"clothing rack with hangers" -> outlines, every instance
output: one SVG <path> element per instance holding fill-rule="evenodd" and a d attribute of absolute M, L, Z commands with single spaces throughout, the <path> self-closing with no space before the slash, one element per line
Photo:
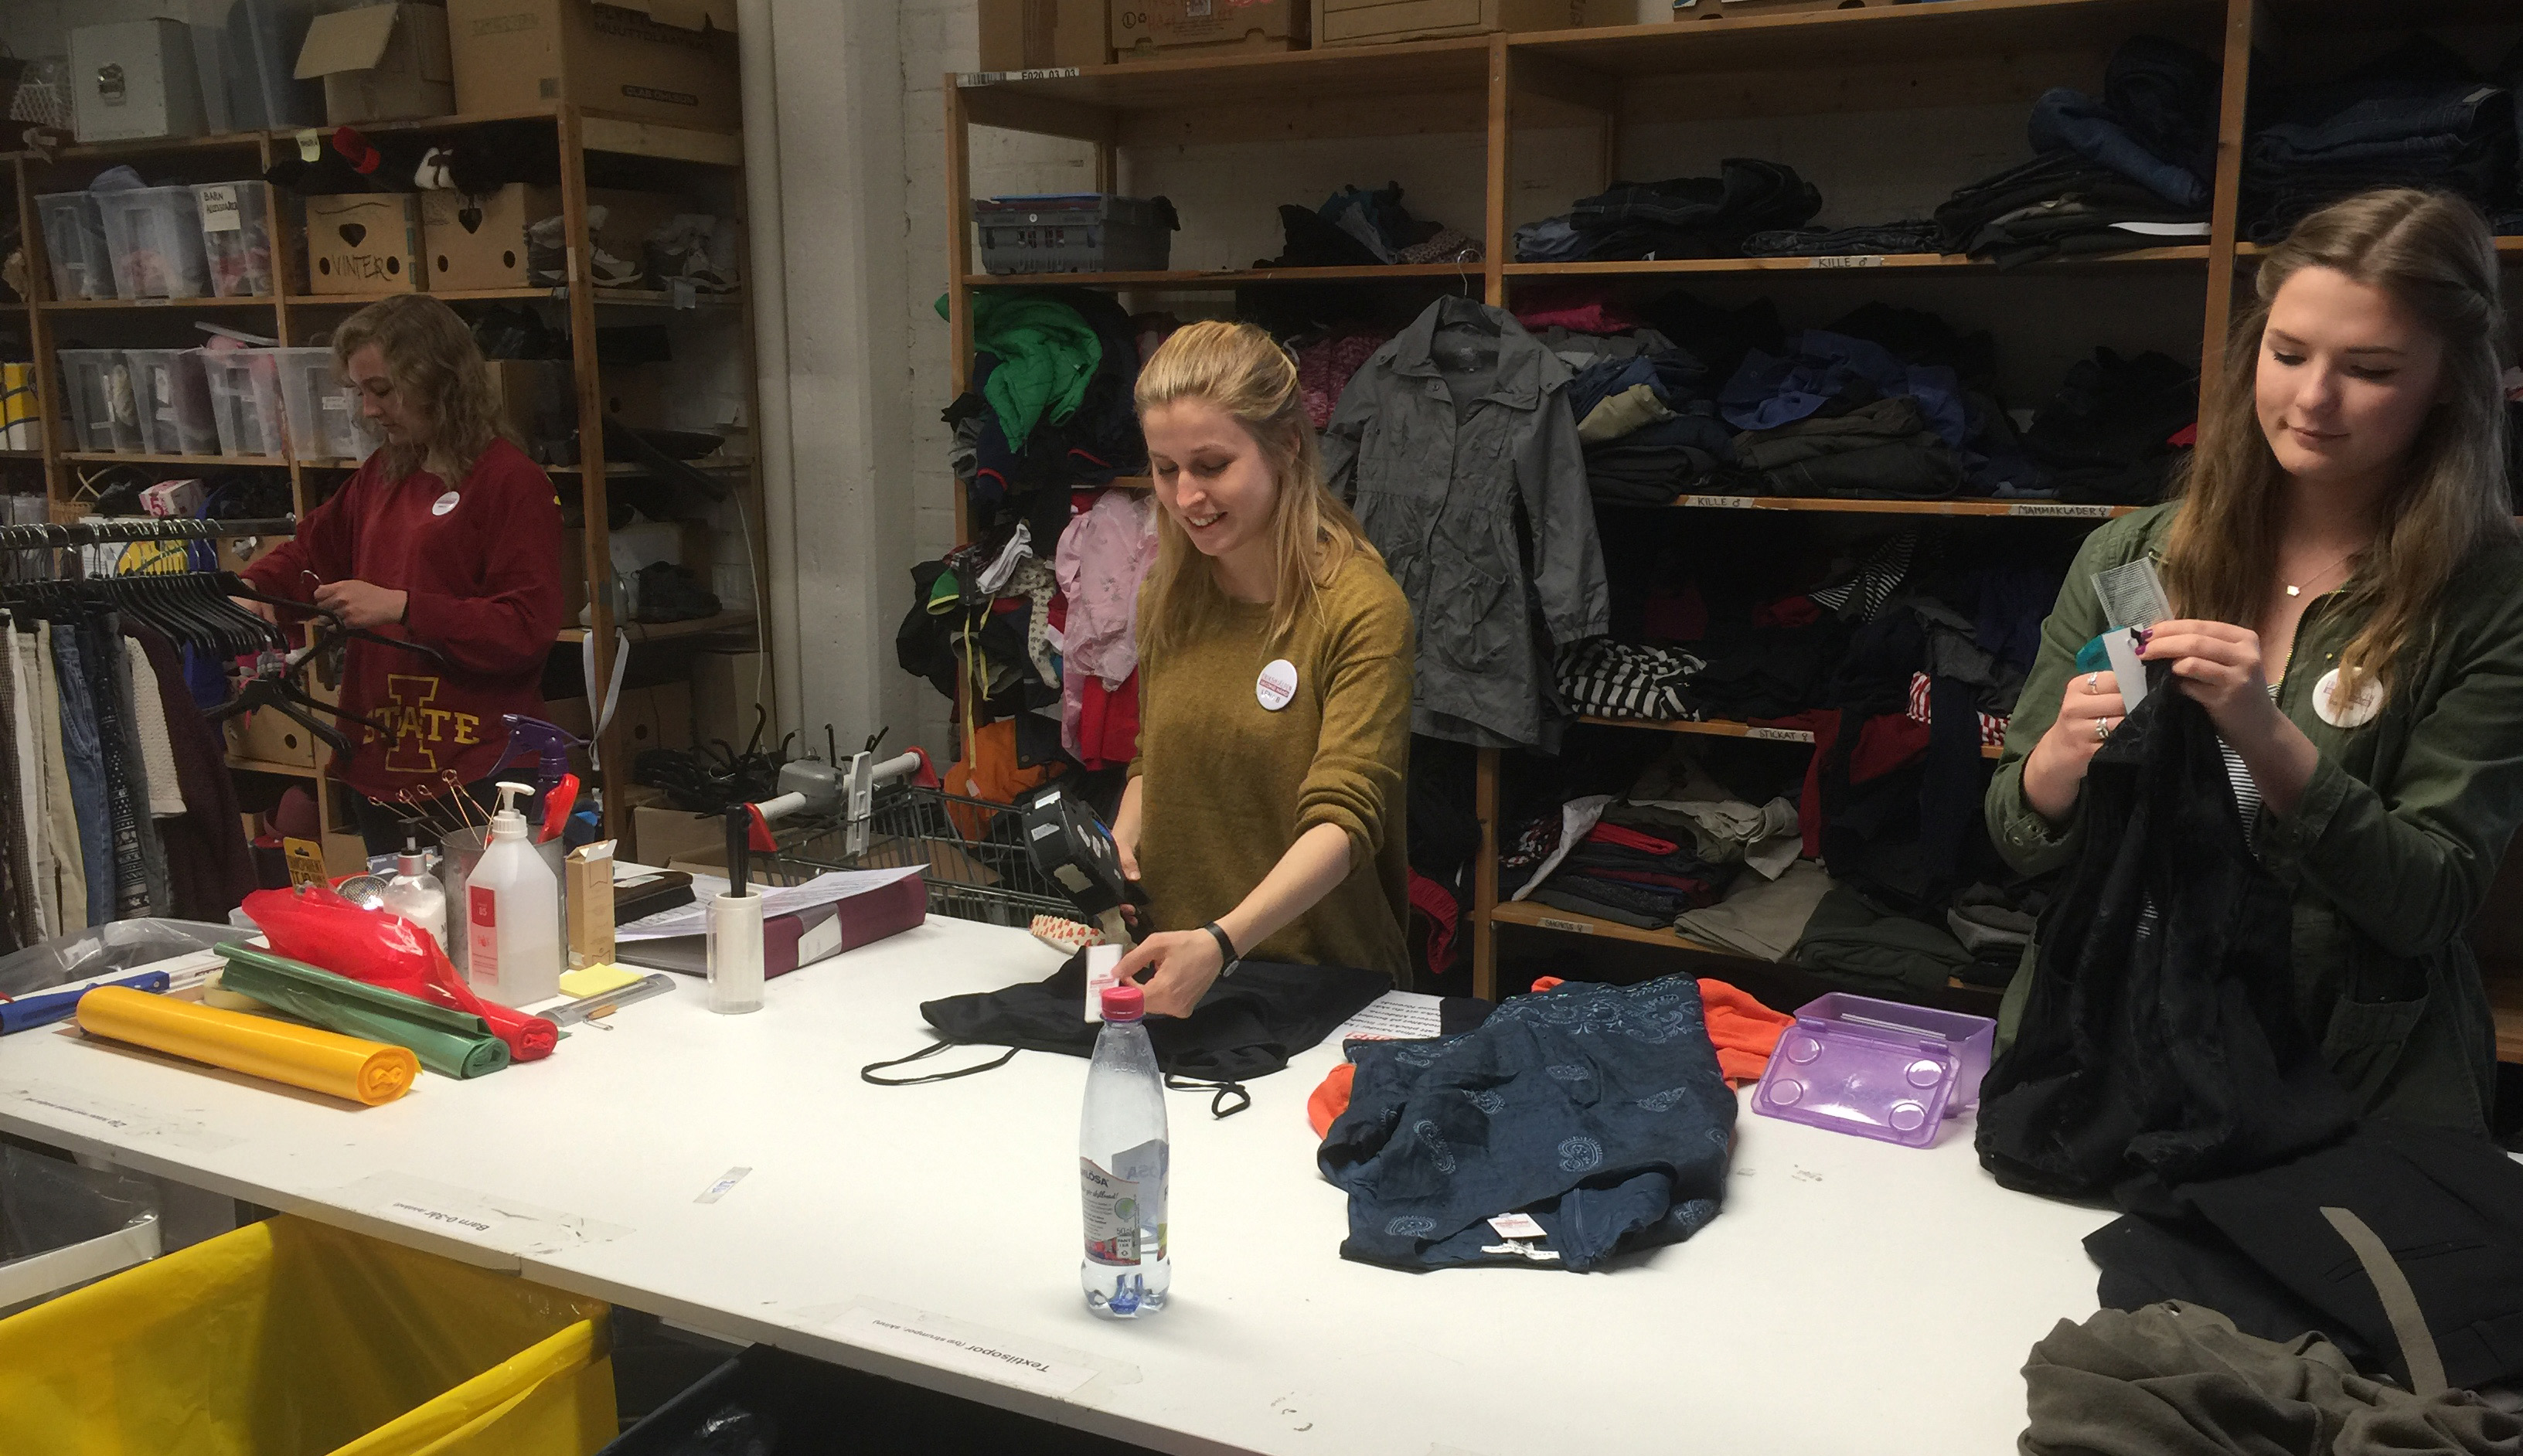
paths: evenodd
<path fill-rule="evenodd" d="M 191 540 L 291 535 L 297 527 L 294 515 L 264 519 L 221 520 L 179 518 L 113 519 L 64 524 L 0 525 L 0 549 L 72 548 L 89 545 L 157 540 Z"/>

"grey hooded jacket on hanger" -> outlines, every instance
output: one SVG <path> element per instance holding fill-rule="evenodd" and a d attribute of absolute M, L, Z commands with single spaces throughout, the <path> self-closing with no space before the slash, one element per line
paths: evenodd
<path fill-rule="evenodd" d="M 1608 631 L 1608 591 L 1577 429 L 1564 396 L 1569 371 L 1505 311 L 1451 295 L 1437 303 L 1366 360 L 1346 388 L 1322 441 L 1326 477 L 1333 491 L 1349 500 L 1413 609 L 1418 634 L 1412 731 L 1493 747 L 1545 743 L 1546 726 L 1562 716 L 1551 670 L 1550 651 Z"/>

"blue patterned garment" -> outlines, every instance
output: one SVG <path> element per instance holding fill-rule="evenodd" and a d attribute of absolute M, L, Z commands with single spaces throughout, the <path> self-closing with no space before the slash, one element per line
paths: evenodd
<path fill-rule="evenodd" d="M 1721 1076 L 1694 979 L 1680 974 L 1632 988 L 1567 982 L 1544 994 L 1510 999 L 1473 1032 L 1444 1040 L 1352 1044 L 1357 1067 L 1349 1107 L 1331 1126 L 1318 1154 L 1322 1173 L 1350 1195 L 1350 1232 L 1340 1250 L 1346 1258 L 1408 1268 L 1527 1261 L 1487 1221 L 1509 1211 L 1529 1214 L 1547 1233 L 1533 1247 L 1557 1253 L 1557 1266 L 1583 1272 L 1612 1255 L 1688 1239 L 1720 1211 L 1737 1103 Z"/>

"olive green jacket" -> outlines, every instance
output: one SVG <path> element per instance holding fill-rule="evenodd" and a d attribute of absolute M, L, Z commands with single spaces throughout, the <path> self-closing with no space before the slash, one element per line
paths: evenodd
<path fill-rule="evenodd" d="M 2253 839 L 2261 862 L 2294 895 L 2293 956 L 2296 1006 L 2335 1074 L 2367 1110 L 2484 1131 L 2494 1095 L 2494 1026 L 2467 930 L 2523 818 L 2523 542 L 2507 537 L 2485 544 L 2449 584 L 2430 640 L 2416 643 L 2396 667 L 2384 710 L 2360 728 L 2332 728 L 2315 714 L 2314 689 L 2361 623 L 2332 592 L 2309 602 L 2276 694 L 2279 707 L 2320 751 L 2317 765 L 2293 814 L 2261 813 Z M 2117 519 L 2092 533 L 2070 570 L 2008 731 L 2005 752 L 1984 801 L 1988 825 L 2001 856 L 2027 875 L 2066 867 L 2079 850 L 2084 800 L 2059 827 L 2028 806 L 2022 789 L 2023 761 L 2053 724 L 2080 647 L 2107 627 L 2093 576 L 2161 549 L 2177 506 L 2166 504 Z M 2008 995 L 2003 1030 L 2011 1035 L 2036 962 L 2027 955 Z"/>

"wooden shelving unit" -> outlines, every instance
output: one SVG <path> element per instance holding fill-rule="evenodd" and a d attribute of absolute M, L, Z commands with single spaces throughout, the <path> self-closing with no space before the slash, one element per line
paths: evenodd
<path fill-rule="evenodd" d="M 2437 24 L 2511 24 L 2514 0 L 2422 0 L 2382 8 L 2360 0 L 1951 0 L 1940 4 L 1803 12 L 1259 55 L 1198 57 L 1052 72 L 945 76 L 950 347 L 957 392 L 969 382 L 972 294 L 1001 288 L 1085 286 L 1162 298 L 1290 282 L 1477 290 L 1484 303 L 1505 307 L 1521 289 L 1578 281 L 1739 280 L 1786 291 L 1818 278 L 1924 276 L 2039 289 L 2047 279 L 2135 278 L 2199 292 L 2204 389 L 2214 385 L 2242 272 L 2261 251 L 2238 235 L 2244 107 L 2256 46 L 2276 48 L 2341 28 L 2385 32 Z M 2097 89 L 2110 51 L 2137 33 L 2174 37 L 2223 62 L 2210 231 L 2204 239 L 2011 268 L 1945 255 L 1516 263 L 1509 210 L 1520 206 L 1515 142 L 1540 130 L 1590 130 L 1597 144 L 1594 173 L 1552 177 L 1548 195 L 1574 199 L 1613 181 L 1622 137 L 1630 128 L 1771 117 L 2028 103 L 2054 84 Z M 971 128 L 978 125 L 1091 142 L 1094 187 L 1112 192 L 1127 155 L 1218 145 L 1460 134 L 1477 153 L 1484 184 L 1483 262 L 1456 266 L 1195 270 L 999 276 L 977 273 L 971 213 Z M 1475 995 L 1497 994 L 1496 927 L 1577 933 L 1716 955 L 1668 931 L 1650 931 L 1498 900 L 1499 753 L 1481 751 L 1474 797 L 1482 829 L 1472 918 Z M 2134 507 L 2017 500 L 1852 500 L 1690 494 L 1660 508 L 1914 517 L 2105 521 Z M 1616 727 L 1717 735 L 1788 736 L 1740 725 L 1585 720 Z M 2523 992 L 2515 993 L 2509 1036 L 2523 1050 Z M 2506 258 L 2523 263 L 2523 236 L 2499 240 Z M 1383 162 L 1366 162 L 1356 180 L 1383 177 Z M 970 539 L 957 493 L 958 539 Z"/>
<path fill-rule="evenodd" d="M 166 300 L 53 301 L 34 195 L 79 188 L 105 167 L 125 164 L 189 182 L 257 178 L 299 140 L 293 129 L 119 144 L 71 146 L 50 161 L 30 153 L 0 154 L 9 170 L 38 298 L 6 309 L 26 314 L 48 426 L 41 451 L 0 452 L 0 459 L 39 463 L 56 519 L 81 515 L 77 477 L 107 466 L 139 466 L 160 477 L 248 469 L 286 472 L 295 510 L 304 515 L 356 460 L 108 453 L 74 450 L 55 353 L 63 331 L 106 324 L 153 330 L 152 342 L 166 348 L 195 344 L 194 316 L 253 329 L 289 346 L 314 343 L 350 312 L 386 295 L 292 293 L 285 290 L 303 277 L 301 233 L 277 213 L 270 221 L 274 272 L 284 291 L 273 296 Z M 646 473 L 639 466 L 605 462 L 598 447 L 604 413 L 595 351 L 599 308 L 709 318 L 742 332 L 731 354 L 740 361 L 742 426 L 757 429 L 751 292 L 696 296 L 684 307 L 670 292 L 584 287 L 588 249 L 567 249 L 568 282 L 560 286 L 442 291 L 433 295 L 457 306 L 495 303 L 540 304 L 570 336 L 583 463 L 552 469 L 556 479 L 576 478 L 586 520 L 584 560 L 592 623 L 564 628 L 554 641 L 576 661 L 581 641 L 595 639 L 594 681 L 610 681 L 619 626 L 630 644 L 723 638 L 759 651 L 756 616 L 749 602 L 698 623 L 616 624 L 606 505 L 608 480 Z M 664 182 L 648 189 L 707 200 L 702 210 L 742 219 L 745 202 L 742 136 L 607 117 L 568 104 L 524 113 L 361 123 L 362 132 L 456 133 L 494 120 L 547 122 L 560 163 L 562 210 L 570 236 L 585 237 L 591 166 L 619 173 L 624 158 L 652 163 Z M 757 583 L 767 580 L 759 470 L 751 451 L 733 461 L 698 461 L 695 468 L 732 474 L 754 527 L 752 570 Z M 324 768 L 230 760 L 234 771 L 312 779 L 326 826 L 344 822 Z M 628 771 L 628 742 L 618 725 L 601 735 L 600 758 L 610 771 Z M 618 836 L 629 824 L 618 792 L 605 794 L 605 832 Z"/>

